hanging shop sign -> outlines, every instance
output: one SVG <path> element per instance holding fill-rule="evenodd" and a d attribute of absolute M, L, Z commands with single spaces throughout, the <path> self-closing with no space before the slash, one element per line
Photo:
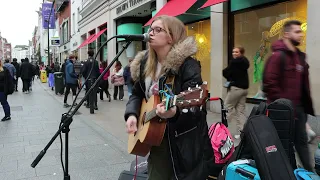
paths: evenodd
<path fill-rule="evenodd" d="M 122 4 L 118 7 L 116 9 L 116 14 L 118 14 L 122 13 L 126 11 L 130 8 L 132 8 L 132 7 L 145 1 L 146 0 L 128 0 Z"/>
<path fill-rule="evenodd" d="M 60 39 L 57 37 L 52 37 L 51 40 L 51 46 L 54 46 L 59 47 L 60 45 Z"/>

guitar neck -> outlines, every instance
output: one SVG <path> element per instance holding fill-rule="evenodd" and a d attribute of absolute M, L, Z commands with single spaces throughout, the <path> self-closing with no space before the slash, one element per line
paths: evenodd
<path fill-rule="evenodd" d="M 176 100 L 177 96 L 175 95 L 174 97 L 167 99 L 161 103 L 165 105 L 165 109 L 167 110 L 176 105 Z M 145 118 L 144 122 L 145 120 L 145 123 L 151 120 L 156 117 L 158 117 L 156 113 L 156 108 L 153 109 L 146 114 Z"/>
<path fill-rule="evenodd" d="M 156 108 L 153 109 L 149 112 L 147 113 L 144 120 L 145 122 L 146 123 L 153 119 L 153 118 L 157 117 L 156 110 Z"/>

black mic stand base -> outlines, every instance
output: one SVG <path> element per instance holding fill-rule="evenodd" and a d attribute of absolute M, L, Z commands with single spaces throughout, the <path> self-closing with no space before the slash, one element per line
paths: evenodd
<path fill-rule="evenodd" d="M 71 124 L 73 120 L 72 116 L 71 116 L 68 114 L 63 114 L 61 119 L 61 123 L 65 126 L 62 129 L 62 133 L 66 134 L 65 135 L 65 165 L 64 176 L 64 180 L 70 180 L 70 176 L 68 172 L 68 148 L 69 142 L 68 144 L 69 138 L 68 140 L 70 129 L 70 124 Z"/>

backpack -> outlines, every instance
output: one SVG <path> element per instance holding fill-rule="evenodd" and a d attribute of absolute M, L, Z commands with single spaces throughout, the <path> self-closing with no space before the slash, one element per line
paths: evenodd
<path fill-rule="evenodd" d="M 283 51 L 279 51 L 280 53 L 280 78 L 278 79 L 283 79 L 285 67 L 286 55 Z M 265 71 L 270 62 L 271 61 L 267 60 L 264 66 L 262 81 L 261 89 L 263 93 L 264 91 L 265 93 L 264 88 L 265 90 L 264 85 L 266 73 Z M 271 55 L 269 58 L 270 60 Z"/>
<path fill-rule="evenodd" d="M 10 95 L 13 94 L 15 87 L 14 88 L 13 78 L 10 73 L 8 69 L 6 67 L 2 67 L 4 68 L 5 78 L 5 93 L 6 95 Z"/>
<path fill-rule="evenodd" d="M 211 144 L 214 152 L 214 157 L 216 165 L 217 164 L 226 164 L 232 155 L 235 149 L 234 145 L 234 141 L 230 132 L 224 124 L 220 122 L 217 123 L 212 125 L 211 125 L 209 129 L 209 136 L 211 140 Z"/>

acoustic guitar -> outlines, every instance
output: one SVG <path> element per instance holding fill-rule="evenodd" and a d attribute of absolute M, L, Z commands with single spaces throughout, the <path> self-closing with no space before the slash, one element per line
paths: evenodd
<path fill-rule="evenodd" d="M 138 119 L 137 126 L 137 130 L 135 133 L 129 134 L 128 143 L 128 153 L 141 156 L 146 156 L 149 152 L 152 146 L 159 146 L 162 142 L 166 127 L 166 120 L 159 118 L 156 114 L 156 108 L 158 104 L 163 103 L 167 110 L 176 105 L 180 109 L 184 109 L 196 106 L 202 106 L 206 102 L 208 95 L 207 87 L 207 83 L 205 81 L 201 86 L 197 86 L 193 88 L 190 88 L 186 91 L 181 92 L 180 94 L 165 98 L 161 103 L 160 101 L 160 97 L 155 95 L 151 97 L 148 101 L 144 100 L 142 102 L 140 115 Z"/>

